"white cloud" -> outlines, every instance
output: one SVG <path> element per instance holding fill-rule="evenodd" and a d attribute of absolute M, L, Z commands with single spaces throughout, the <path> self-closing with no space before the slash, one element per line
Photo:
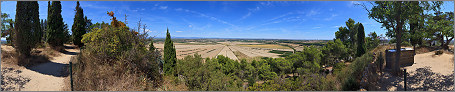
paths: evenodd
<path fill-rule="evenodd" d="M 190 28 L 194 26 L 190 25 L 188 25 L 189 28 L 190 26 Z"/>
<path fill-rule="evenodd" d="M 312 10 L 305 15 L 307 16 L 311 16 L 319 14 L 321 12 L 317 12 L 319 11 L 312 9 L 314 10 Z"/>
<path fill-rule="evenodd" d="M 184 32 L 182 31 L 175 31 L 178 32 Z"/>
<path fill-rule="evenodd" d="M 160 9 L 162 9 L 163 10 L 168 8 L 168 6 L 160 6 L 159 10 Z"/>

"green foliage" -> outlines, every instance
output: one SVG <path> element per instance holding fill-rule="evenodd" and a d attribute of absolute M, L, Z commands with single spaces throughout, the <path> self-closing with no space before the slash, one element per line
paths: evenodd
<path fill-rule="evenodd" d="M 20 55 L 19 59 L 30 56 L 30 53 L 31 49 L 36 47 L 36 44 L 40 42 L 41 35 L 41 31 L 39 16 L 39 10 L 38 12 L 39 7 L 37 2 L 35 1 L 18 1 L 17 3 L 16 10 L 16 14 L 14 28 L 14 42 L 16 50 L 16 52 Z M 22 62 L 25 63 L 29 63 L 27 62 Z M 19 60 L 20 62 L 23 60 Z"/>
<path fill-rule="evenodd" d="M 14 32 L 14 24 L 15 24 L 13 19 L 9 19 L 9 14 L 3 13 L 1 15 L 2 22 L 1 25 L 2 26 L 1 33 L 1 37 L 6 37 L 7 43 L 7 45 L 15 45 L 13 44 Z"/>
<path fill-rule="evenodd" d="M 153 38 L 150 42 L 149 49 L 149 51 L 155 51 L 156 49 L 156 48 L 153 44 Z"/>
<path fill-rule="evenodd" d="M 48 20 L 47 30 L 45 35 L 46 39 L 46 41 L 52 48 L 56 49 L 56 47 L 63 46 L 63 44 L 65 41 L 66 40 L 61 38 L 66 38 L 65 30 L 63 20 L 61 13 L 62 12 L 61 7 L 61 2 L 59 1 L 52 1 L 52 3 L 51 5 L 49 0 L 48 5 L 48 13 L 47 22 Z"/>
<path fill-rule="evenodd" d="M 365 53 L 366 52 L 365 49 L 365 37 L 364 28 L 362 24 L 360 23 L 359 22 L 357 33 L 358 31 L 357 36 L 357 49 L 356 56 L 359 57 Z"/>
<path fill-rule="evenodd" d="M 72 31 L 71 29 L 73 38 L 72 41 L 74 42 L 72 43 L 80 47 L 84 46 L 83 45 L 82 41 L 81 43 L 82 35 L 84 35 L 86 32 L 87 25 L 86 21 L 87 21 L 86 16 L 84 20 L 84 17 L 83 10 L 80 6 L 79 1 L 77 1 L 76 9 L 75 9 L 76 11 L 74 19 L 74 22 L 72 26 Z"/>
<path fill-rule="evenodd" d="M 322 51 L 323 55 L 322 61 L 321 64 L 324 65 L 331 65 L 336 64 L 336 61 L 341 61 L 339 60 L 346 59 L 348 56 L 348 49 L 343 44 L 340 39 L 336 39 L 333 41 L 329 41 L 326 46 L 323 47 L 321 51 Z"/>
<path fill-rule="evenodd" d="M 366 49 L 369 50 L 376 48 L 380 43 L 380 37 L 375 33 L 377 32 L 371 32 L 371 33 L 367 35 L 369 36 L 365 38 L 366 40 Z"/>
<path fill-rule="evenodd" d="M 359 23 L 356 23 L 353 19 L 349 18 L 345 23 L 347 27 L 339 27 L 339 31 L 335 32 L 336 39 L 340 39 L 347 49 L 349 47 L 348 52 L 353 52 L 358 50 L 355 50 L 359 47 L 357 47 L 359 38 L 358 37 L 358 29 Z M 354 53 L 347 53 L 349 56 L 353 56 L 357 54 Z"/>
<path fill-rule="evenodd" d="M 405 27 L 405 23 L 412 19 L 414 15 L 420 13 L 425 8 L 424 5 L 421 6 L 422 3 L 410 1 L 375 1 L 372 8 L 370 10 L 366 9 L 366 6 L 363 7 L 368 11 L 369 18 L 373 19 L 378 22 L 382 24 L 382 27 L 386 29 L 388 33 L 392 33 L 396 35 L 392 37 L 396 38 L 396 48 L 401 48 L 402 38 L 403 32 L 404 34 L 407 27 Z M 399 71 L 399 66 L 397 63 L 393 68 L 393 70 L 396 75 Z M 396 58 L 395 62 L 398 63 L 399 61 L 400 54 L 401 50 L 397 50 Z M 391 37 L 390 35 L 387 36 Z"/>
<path fill-rule="evenodd" d="M 176 57 L 176 52 L 174 44 L 173 46 L 173 41 L 171 40 L 171 36 L 169 32 L 169 29 L 167 29 L 166 38 L 164 46 L 164 63 L 165 61 L 163 69 L 166 74 L 170 75 L 174 74 L 174 69 L 175 71 L 174 67 L 176 66 L 176 62 L 177 58 Z"/>
<path fill-rule="evenodd" d="M 214 91 L 225 90 L 239 90 L 243 81 L 239 77 L 239 73 L 240 64 L 236 61 L 235 61 L 223 56 L 219 56 L 216 58 L 211 59 L 207 58 L 204 64 L 203 59 L 200 55 L 196 54 L 193 56 L 187 56 L 183 59 L 177 61 L 176 72 L 178 75 L 182 75 L 184 79 L 186 85 L 192 90 L 203 90 L 205 91 L 210 90 Z"/>
<path fill-rule="evenodd" d="M 75 67 L 75 90 L 152 90 L 161 84 L 161 76 L 159 73 L 158 63 L 152 61 L 157 61 L 159 54 L 147 50 L 146 45 L 146 40 L 142 35 L 138 35 L 133 31 L 129 30 L 125 27 L 114 27 L 108 25 L 101 28 L 95 28 L 90 32 L 83 35 L 82 41 L 85 45 L 78 56 L 78 60 Z M 123 83 L 129 84 L 124 86 Z"/>
<path fill-rule="evenodd" d="M 445 12 L 445 13 L 438 11 L 434 11 L 437 13 L 433 13 L 436 15 L 430 15 L 427 22 L 428 25 L 426 25 L 427 30 L 432 30 L 427 32 L 430 33 L 429 38 L 431 38 L 433 40 L 438 40 L 442 47 L 446 49 L 448 48 L 448 44 L 452 41 L 454 37 L 453 28 L 454 19 L 453 18 L 453 12 Z M 434 36 L 434 37 L 430 37 L 432 36 Z M 443 41 L 446 40 L 448 41 Z"/>
<path fill-rule="evenodd" d="M 365 54 L 364 54 L 360 57 L 356 58 L 348 67 L 344 68 L 341 72 L 336 75 L 339 80 L 341 81 L 343 90 L 357 90 L 359 89 L 361 74 L 364 70 L 364 69 L 369 63 L 373 61 L 373 54 L 369 52 Z"/>
<path fill-rule="evenodd" d="M 295 54 L 291 55 L 285 58 L 291 62 L 293 62 L 293 69 L 294 73 L 300 73 L 298 74 L 307 73 L 312 73 L 319 72 L 321 68 L 320 64 L 321 62 L 322 53 L 317 47 L 312 46 L 305 48 L 304 49 L 304 50 Z M 300 68 L 302 69 L 299 69 Z"/>

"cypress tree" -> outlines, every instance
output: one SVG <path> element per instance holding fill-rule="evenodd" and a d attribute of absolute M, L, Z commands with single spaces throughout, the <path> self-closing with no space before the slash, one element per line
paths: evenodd
<path fill-rule="evenodd" d="M 19 59 L 30 56 L 30 50 L 36 46 L 36 44 L 40 42 L 41 35 L 41 31 L 39 15 L 39 7 L 37 1 L 18 1 L 16 7 L 16 14 L 14 28 L 15 33 L 14 38 L 15 39 L 14 43 L 16 47 L 16 52 L 19 53 L 20 57 Z"/>
<path fill-rule="evenodd" d="M 51 47 L 55 49 L 56 47 L 63 46 L 65 35 L 68 35 L 64 33 L 64 26 L 63 19 L 61 13 L 62 12 L 61 7 L 61 2 L 59 1 L 52 1 L 52 5 L 47 5 L 49 6 L 48 11 L 48 22 L 46 34 L 46 41 Z M 49 4 L 49 2 L 47 3 Z"/>
<path fill-rule="evenodd" d="M 155 51 L 156 48 L 153 44 L 153 39 L 152 39 L 149 46 L 149 51 Z"/>
<path fill-rule="evenodd" d="M 74 18 L 74 22 L 72 26 L 72 32 L 73 40 L 73 44 L 79 46 L 79 47 L 83 46 L 83 43 L 81 42 L 82 36 L 83 35 L 86 33 L 86 24 L 87 24 L 84 18 L 83 10 L 80 6 L 79 0 L 78 2 L 77 0 L 76 13 Z"/>
<path fill-rule="evenodd" d="M 171 75 L 169 74 L 173 74 L 175 69 L 174 68 L 176 64 L 176 53 L 175 48 L 173 44 L 173 41 L 171 40 L 171 36 L 169 32 L 169 29 L 167 29 L 166 37 L 164 47 L 164 69 L 163 69 L 165 73 Z"/>
<path fill-rule="evenodd" d="M 365 39 L 364 41 L 365 37 L 364 28 L 362 24 L 360 22 L 358 27 L 357 34 L 357 51 L 356 55 L 357 54 L 356 56 L 358 57 L 362 56 L 365 52 Z"/>

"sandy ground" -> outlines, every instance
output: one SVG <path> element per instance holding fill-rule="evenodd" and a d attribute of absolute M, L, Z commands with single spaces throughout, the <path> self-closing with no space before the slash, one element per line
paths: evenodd
<path fill-rule="evenodd" d="M 1 66 L 4 77 L 3 81 L 5 81 L 5 85 L 2 85 L 2 89 L 6 91 L 63 91 L 65 84 L 64 79 L 69 77 L 66 71 L 68 65 L 71 57 L 76 55 L 79 51 L 78 49 L 68 48 L 66 53 L 58 53 L 61 54 L 57 57 L 53 57 L 49 62 L 29 67 L 17 66 L 18 65 L 7 64 L 2 62 Z M 4 49 L 3 47 L 2 45 L 2 49 Z"/>
<path fill-rule="evenodd" d="M 453 90 L 454 78 L 453 74 L 454 72 L 454 55 L 449 53 L 445 53 L 441 55 L 434 55 L 434 51 L 426 53 L 418 54 L 413 58 L 415 63 L 411 66 L 404 67 L 407 71 L 408 75 L 407 76 L 407 91 L 442 91 Z M 383 72 L 386 73 L 383 75 L 381 84 L 383 84 L 380 90 L 397 91 L 404 91 L 404 86 L 403 77 L 396 77 L 387 72 Z"/>

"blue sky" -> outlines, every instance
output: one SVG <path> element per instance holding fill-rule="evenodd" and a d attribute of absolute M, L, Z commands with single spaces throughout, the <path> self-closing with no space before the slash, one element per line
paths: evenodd
<path fill-rule="evenodd" d="M 126 13 L 128 15 L 127 20 L 129 28 L 137 28 L 137 23 L 141 18 L 143 23 L 147 24 L 150 36 L 164 37 L 168 27 L 173 37 L 205 37 L 228 38 L 259 38 L 282 39 L 332 39 L 335 37 L 334 33 L 338 31 L 338 27 L 345 26 L 345 22 L 350 18 L 363 24 L 365 28 L 366 34 L 374 31 L 383 35 L 386 31 L 382 29 L 380 24 L 373 20 L 368 18 L 367 12 L 361 7 L 353 4 L 356 3 L 366 3 L 367 7 L 371 7 L 368 2 L 362 1 L 80 1 L 81 6 L 84 10 L 84 14 L 94 23 L 99 22 L 110 22 L 110 17 L 105 13 L 112 10 L 119 21 L 124 21 Z M 66 24 L 72 27 L 75 11 L 76 1 L 62 1 L 62 15 Z M 12 15 L 9 17 L 14 18 L 16 5 L 16 1 L 3 1 L 1 4 L 1 12 Z M 39 5 L 40 19 L 47 19 L 47 1 L 39 1 Z M 443 7 L 443 11 L 453 11 L 454 3 L 446 1 Z"/>

